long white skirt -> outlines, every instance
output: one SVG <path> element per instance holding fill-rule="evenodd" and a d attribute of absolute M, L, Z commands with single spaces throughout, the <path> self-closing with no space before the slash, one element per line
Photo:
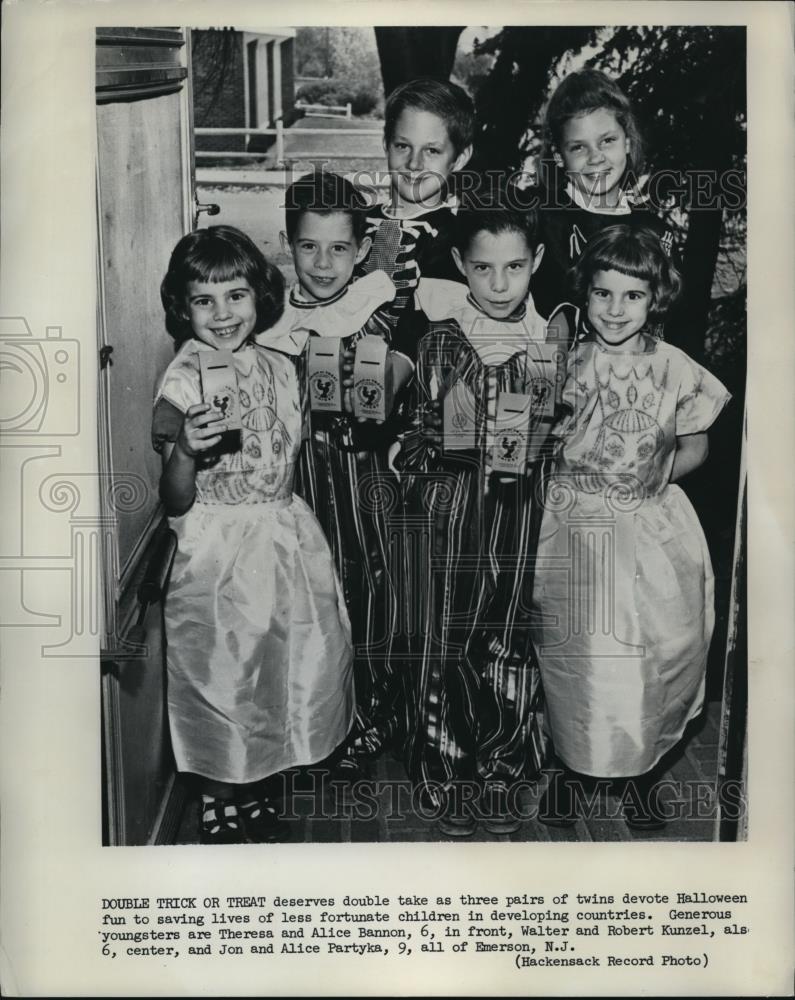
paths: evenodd
<path fill-rule="evenodd" d="M 557 753 L 567 766 L 586 775 L 621 778 L 646 773 L 678 742 L 688 722 L 700 712 L 703 704 L 706 661 L 714 623 L 714 579 L 704 534 L 692 505 L 679 487 L 671 485 L 655 498 L 628 501 L 575 491 L 552 480 L 541 530 L 533 601 L 542 618 L 535 637 L 547 708 L 547 724 Z"/>
<path fill-rule="evenodd" d="M 327 541 L 311 509 L 297 496 L 265 504 L 229 506 L 195 504 L 185 515 L 169 521 L 179 540 L 165 607 L 168 674 L 168 713 L 177 768 L 220 781 L 234 783 L 253 782 L 289 767 L 313 763 L 326 757 L 345 739 L 353 719 L 353 688 L 350 625 Z"/>

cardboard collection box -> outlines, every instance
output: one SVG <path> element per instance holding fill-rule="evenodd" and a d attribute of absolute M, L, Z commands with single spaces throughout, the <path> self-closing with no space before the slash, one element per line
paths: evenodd
<path fill-rule="evenodd" d="M 497 402 L 497 410 L 491 463 L 493 471 L 518 474 L 524 473 L 526 467 L 529 446 L 533 397 L 527 393 L 500 392 Z"/>
<path fill-rule="evenodd" d="M 209 351 L 203 351 L 199 353 L 202 399 L 211 406 L 213 414 L 223 418 L 228 430 L 240 430 L 242 426 L 237 378 L 232 351 L 220 349 Z"/>
<path fill-rule="evenodd" d="M 311 336 L 309 340 L 307 366 L 307 376 L 309 391 L 310 407 L 312 411 L 340 413 L 343 407 L 342 371 L 343 353 L 342 338 Z"/>
<path fill-rule="evenodd" d="M 494 439 L 486 444 L 492 449 L 492 467 L 494 471 L 523 475 L 528 465 L 538 460 L 542 446 L 550 434 L 561 399 L 566 370 L 566 346 L 558 343 L 533 342 L 527 346 L 525 361 L 524 392 L 498 392 Z M 462 380 L 456 380 L 442 403 L 443 426 L 443 447 L 446 452 L 473 450 L 477 445 L 477 405 L 472 391 Z"/>
<path fill-rule="evenodd" d="M 561 403 L 566 370 L 566 351 L 560 344 L 539 342 L 534 342 L 527 347 L 526 364 L 525 391 L 533 397 L 533 415 L 539 418 L 553 418 L 557 407 Z"/>
<path fill-rule="evenodd" d="M 391 379 L 388 378 L 387 365 L 387 344 L 380 337 L 368 335 L 357 341 L 353 377 L 353 407 L 355 417 L 377 420 L 385 420 L 391 412 L 392 404 Z"/>

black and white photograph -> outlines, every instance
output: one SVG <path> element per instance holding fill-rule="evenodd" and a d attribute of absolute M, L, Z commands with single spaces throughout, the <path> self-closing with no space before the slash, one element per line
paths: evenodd
<path fill-rule="evenodd" d="M 3 7 L 0 157 L 0 992 L 8 996 L 474 996 L 789 995 L 792 964 L 795 516 L 792 274 L 795 262 L 791 168 L 795 152 L 791 5 L 521 0 L 266 4 L 259 0 L 21 0 Z"/>
<path fill-rule="evenodd" d="M 116 523 L 103 551 L 109 641 L 102 661 L 105 844 L 275 842 L 737 840 L 747 831 L 743 421 L 746 365 L 746 34 L 744 26 L 241 27 L 203 29 L 98 28 L 96 52 L 101 451 Z"/>

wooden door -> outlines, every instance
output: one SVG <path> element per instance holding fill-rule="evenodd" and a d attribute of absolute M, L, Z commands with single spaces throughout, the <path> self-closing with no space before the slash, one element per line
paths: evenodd
<path fill-rule="evenodd" d="M 174 245 L 194 224 L 193 164 L 188 32 L 180 29 L 99 28 L 96 39 L 98 274 L 98 324 L 100 359 L 99 445 L 103 514 L 110 527 L 102 554 L 105 626 L 102 679 L 105 844 L 138 844 L 167 839 L 174 774 L 165 715 L 164 639 L 157 583 L 163 584 L 173 552 L 157 491 L 161 463 L 150 442 L 151 406 L 156 378 L 173 356 L 173 344 L 165 330 L 158 290 Z"/>

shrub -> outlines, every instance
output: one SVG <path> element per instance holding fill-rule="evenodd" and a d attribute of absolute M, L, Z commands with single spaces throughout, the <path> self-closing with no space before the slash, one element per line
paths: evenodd
<path fill-rule="evenodd" d="M 296 94 L 296 100 L 305 103 L 330 105 L 337 104 L 337 89 L 338 85 L 333 81 L 322 81 L 316 83 L 306 84 L 302 85 Z"/>
<path fill-rule="evenodd" d="M 372 91 L 360 86 L 352 96 L 350 101 L 353 114 L 359 116 L 370 114 L 374 111 L 378 102 L 378 95 Z"/>
<path fill-rule="evenodd" d="M 353 89 L 342 81 L 324 81 L 316 83 L 302 85 L 296 95 L 296 100 L 308 104 L 315 104 L 327 106 L 344 106 L 350 103 L 353 115 L 366 115 L 372 113 L 378 102 L 378 95 L 369 88 L 363 86 Z"/>

